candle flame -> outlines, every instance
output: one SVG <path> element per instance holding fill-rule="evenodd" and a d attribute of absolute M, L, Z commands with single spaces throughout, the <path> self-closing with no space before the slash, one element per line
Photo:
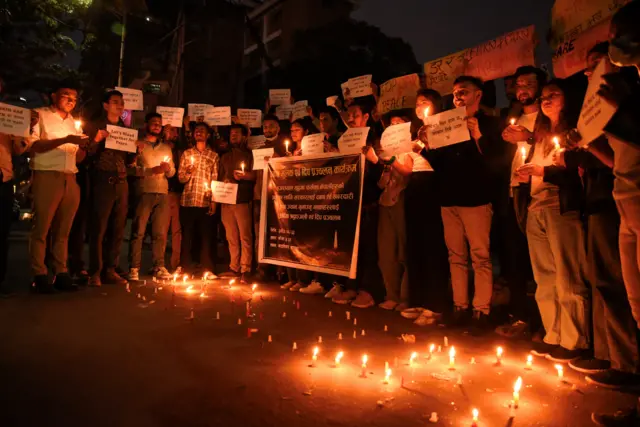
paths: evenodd
<path fill-rule="evenodd" d="M 173 279 L 174 282 L 177 280 L 178 274 L 174 274 Z"/>
<path fill-rule="evenodd" d="M 450 359 L 451 358 L 455 358 L 456 354 L 455 348 L 456 347 L 452 346 L 449 352 Z"/>
<path fill-rule="evenodd" d="M 515 118 L 511 118 L 510 121 L 510 123 L 512 126 L 516 124 L 516 120 Z"/>
<path fill-rule="evenodd" d="M 476 422 L 478 421 L 479 412 L 477 408 L 473 408 L 472 413 L 473 417 L 473 421 Z"/>
<path fill-rule="evenodd" d="M 418 356 L 418 353 L 417 352 L 413 352 L 410 357 L 410 363 L 413 363 Z"/>
<path fill-rule="evenodd" d="M 190 285 L 186 290 L 187 293 L 189 293 L 193 292 L 193 285 Z"/>
<path fill-rule="evenodd" d="M 429 348 L 429 352 L 432 353 L 433 353 L 433 352 L 435 349 L 435 344 L 431 344 Z"/>
<path fill-rule="evenodd" d="M 229 285 L 231 285 L 235 284 L 235 279 L 233 279 L 229 281 Z"/>
<path fill-rule="evenodd" d="M 559 138 L 556 136 L 557 137 L 553 137 L 553 142 L 556 150 L 559 150 L 560 148 Z"/>
<path fill-rule="evenodd" d="M 562 378 L 563 374 L 563 366 L 559 364 L 556 364 L 555 367 L 557 371 L 558 375 L 558 377 Z"/>
<path fill-rule="evenodd" d="M 188 279 L 188 275 L 185 274 L 183 277 L 183 281 L 185 284 Z"/>
<path fill-rule="evenodd" d="M 522 385 L 522 381 L 523 382 L 521 377 L 518 377 L 514 385 L 514 393 L 519 393 L 521 389 Z"/>
<path fill-rule="evenodd" d="M 501 358 L 503 354 L 503 348 L 501 347 L 497 347 L 496 354 L 498 358 Z"/>
<path fill-rule="evenodd" d="M 388 382 L 388 380 L 392 373 L 392 370 L 389 368 L 387 368 L 385 374 L 386 378 L 385 378 Z"/>
<path fill-rule="evenodd" d="M 253 284 L 252 287 L 252 291 L 256 292 L 255 291 L 257 288 L 257 284 Z"/>
<path fill-rule="evenodd" d="M 362 363 L 363 367 L 365 367 L 368 361 L 368 357 L 365 353 L 365 355 L 363 355 L 362 359 Z"/>
<path fill-rule="evenodd" d="M 533 356 L 532 355 L 528 355 L 527 358 L 527 362 L 528 364 L 532 364 L 533 360 Z"/>
<path fill-rule="evenodd" d="M 318 357 L 317 356 L 319 352 L 319 348 L 316 346 L 315 348 L 314 346 L 313 355 L 314 357 Z"/>
<path fill-rule="evenodd" d="M 335 361 L 336 365 L 340 364 L 340 362 L 343 357 L 344 354 L 341 350 L 340 352 L 338 352 L 335 358 Z"/>
<path fill-rule="evenodd" d="M 521 147 L 520 152 L 523 159 L 527 158 L 526 157 L 526 153 L 527 155 L 526 149 L 525 147 Z"/>
<path fill-rule="evenodd" d="M 206 298 L 207 296 L 205 292 L 203 292 L 200 294 L 200 298 Z"/>
<path fill-rule="evenodd" d="M 430 105 L 429 107 L 428 105 L 424 111 L 424 118 L 427 118 L 429 114 L 430 109 Z"/>

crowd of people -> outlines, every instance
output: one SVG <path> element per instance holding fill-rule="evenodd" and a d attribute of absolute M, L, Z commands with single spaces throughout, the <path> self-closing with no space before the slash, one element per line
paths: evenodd
<path fill-rule="evenodd" d="M 481 334 L 495 328 L 498 319 L 492 312 L 500 289 L 509 289 L 507 322 L 495 330 L 505 337 L 532 339 L 532 353 L 587 374 L 589 382 L 614 389 L 640 386 L 639 324 L 640 320 L 640 110 L 638 106 L 640 57 L 640 2 L 632 1 L 613 16 L 610 41 L 597 44 L 588 52 L 586 76 L 590 78 L 600 61 L 609 61 L 613 71 L 605 75 L 598 97 L 618 109 L 600 137 L 585 147 L 576 128 L 578 118 L 569 106 L 582 103 L 584 92 L 578 94 L 565 80 L 553 79 L 534 65 L 521 67 L 506 80 L 510 106 L 496 111 L 483 105 L 484 82 L 473 76 L 459 76 L 452 85 L 452 105 L 466 109 L 470 140 L 437 149 L 430 148 L 425 110 L 431 115 L 443 112 L 450 99 L 429 88 L 418 90 L 415 111 L 400 110 L 379 116 L 374 96 L 344 100 L 293 121 L 279 120 L 268 103 L 262 119 L 263 148 L 273 148 L 275 157 L 303 155 L 301 142 L 305 135 L 325 132 L 324 151 L 338 153 L 340 136 L 346 128 L 371 127 L 363 152 L 365 163 L 356 279 L 349 279 L 292 268 L 282 269 L 256 262 L 263 172 L 253 170 L 253 155 L 247 144 L 251 129 L 235 120 L 231 127 L 209 127 L 201 117 L 185 117 L 182 129 L 163 126 L 160 113 L 147 113 L 136 153 L 105 148 L 107 125 L 123 126 L 124 95 L 114 89 L 105 93 L 99 118 L 84 123 L 82 133 L 77 131 L 73 114 L 79 91 L 73 84 L 63 83 L 51 95 L 51 105 L 33 111 L 31 138 L 22 139 L 0 133 L 1 213 L 0 282 L 5 276 L 13 197 L 12 156 L 30 155 L 34 220 L 28 248 L 35 292 L 76 291 L 77 283 L 122 285 L 141 278 L 143 240 L 151 236 L 152 261 L 149 272 L 159 279 L 170 279 L 175 275 L 214 272 L 218 258 L 218 233 L 225 234 L 229 253 L 229 269 L 221 275 L 246 283 L 250 278 L 281 279 L 282 289 L 322 295 L 339 304 L 395 310 L 420 325 L 442 323 Z M 385 158 L 380 149 L 380 136 L 385 127 L 411 122 L 415 151 Z M 216 204 L 207 185 L 213 181 L 238 183 L 236 204 Z M 120 270 L 120 255 L 128 217 L 132 217 L 127 271 Z M 86 236 L 89 242 L 88 271 L 84 266 L 82 251 Z M 596 422 L 621 419 L 619 415 L 594 417 Z M 535 305 L 526 296 L 535 289 Z M 171 254 L 166 254 L 168 235 L 171 239 Z"/>

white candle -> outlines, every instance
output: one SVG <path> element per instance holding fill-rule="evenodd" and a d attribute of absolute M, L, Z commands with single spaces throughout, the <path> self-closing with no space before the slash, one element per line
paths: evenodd
<path fill-rule="evenodd" d="M 81 133 L 82 131 L 82 121 L 78 120 L 77 119 L 74 123 L 75 125 L 75 129 L 77 133 Z"/>
<path fill-rule="evenodd" d="M 477 426 L 478 420 L 479 412 L 477 408 L 473 408 L 472 412 L 473 420 L 472 418 L 473 423 L 472 426 Z"/>
<path fill-rule="evenodd" d="M 389 368 L 388 367 L 385 371 L 385 377 L 383 382 L 385 383 L 383 384 L 389 384 L 390 380 L 390 377 L 392 373 L 392 370 Z"/>
<path fill-rule="evenodd" d="M 415 361 L 418 356 L 418 354 L 417 352 L 413 352 L 410 357 L 409 361 L 409 365 L 412 367 L 414 367 L 414 365 Z"/>
<path fill-rule="evenodd" d="M 511 118 L 510 121 L 510 125 L 513 126 L 516 124 L 516 120 L 515 118 Z"/>
<path fill-rule="evenodd" d="M 553 137 L 553 141 L 554 145 L 556 151 L 559 151 L 561 147 L 560 148 L 559 138 L 556 136 L 557 137 Z"/>
<path fill-rule="evenodd" d="M 526 368 L 524 369 L 531 370 L 532 368 L 533 356 L 528 354 L 526 364 Z"/>
<path fill-rule="evenodd" d="M 245 164 L 243 161 L 241 164 L 241 169 L 243 175 L 245 172 Z"/>
<path fill-rule="evenodd" d="M 501 365 L 501 362 L 503 353 L 503 349 L 502 347 L 498 347 L 496 351 L 496 365 Z"/>
<path fill-rule="evenodd" d="M 557 371 L 558 379 L 561 380 L 563 379 L 563 366 L 559 364 L 556 364 L 555 367 Z"/>
<path fill-rule="evenodd" d="M 449 362 L 450 370 L 454 370 L 455 368 L 455 359 L 456 353 L 455 348 L 456 347 L 452 346 L 449 352 Z"/>
<path fill-rule="evenodd" d="M 361 376 L 364 377 L 366 377 L 366 371 L 368 359 L 368 357 L 365 353 L 362 358 L 361 372 Z"/>
<path fill-rule="evenodd" d="M 431 360 L 432 358 L 433 353 L 435 349 L 435 344 L 431 344 L 429 348 L 429 354 L 428 359 Z"/>
<path fill-rule="evenodd" d="M 316 360 L 317 362 L 317 357 L 319 352 L 319 348 L 316 346 L 313 351 L 312 360 L 312 366 L 315 366 Z"/>
<path fill-rule="evenodd" d="M 290 144 L 289 140 L 285 140 L 285 145 L 286 153 L 290 152 L 289 151 L 289 142 Z"/>
<path fill-rule="evenodd" d="M 522 379 L 523 378 L 519 377 L 514 385 L 513 400 L 513 406 L 514 408 L 518 408 L 519 402 L 519 397 L 520 397 L 519 393 L 521 389 L 522 385 Z"/>
<path fill-rule="evenodd" d="M 257 284 L 254 283 L 252 286 L 252 292 L 255 292 L 257 288 Z"/>
<path fill-rule="evenodd" d="M 526 162 L 527 152 L 526 148 L 525 147 L 521 147 L 520 152 L 523 164 L 524 163 Z"/>
<path fill-rule="evenodd" d="M 341 360 L 343 357 L 344 353 L 341 351 L 339 352 L 338 352 L 335 358 L 335 367 L 339 367 L 340 365 Z"/>
<path fill-rule="evenodd" d="M 194 156 L 191 156 L 190 159 L 191 165 L 193 166 L 195 162 Z"/>

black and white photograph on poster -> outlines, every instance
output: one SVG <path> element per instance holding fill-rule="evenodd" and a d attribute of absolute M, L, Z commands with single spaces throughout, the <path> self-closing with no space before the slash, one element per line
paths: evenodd
<path fill-rule="evenodd" d="M 361 155 L 320 154 L 312 156 L 291 157 L 272 159 L 266 166 L 262 192 L 262 206 L 259 239 L 259 262 L 355 278 L 358 252 L 358 237 L 363 179 L 364 159 Z"/>

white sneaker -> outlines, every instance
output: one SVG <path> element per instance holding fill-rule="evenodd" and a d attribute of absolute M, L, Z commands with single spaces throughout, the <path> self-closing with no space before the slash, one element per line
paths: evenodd
<path fill-rule="evenodd" d="M 294 285 L 295 285 L 295 282 L 291 281 L 288 282 L 280 286 L 281 289 L 288 289 Z"/>
<path fill-rule="evenodd" d="M 390 300 L 387 300 L 378 305 L 381 308 L 387 310 L 394 310 L 398 305 L 398 303 L 394 301 Z"/>
<path fill-rule="evenodd" d="M 305 287 L 300 289 L 300 292 L 304 294 L 320 294 L 324 293 L 324 289 L 321 284 L 317 281 L 316 280 L 312 280 L 311 284 Z"/>
<path fill-rule="evenodd" d="M 332 289 L 323 296 L 326 298 L 333 298 L 340 295 L 343 291 L 341 285 L 337 283 L 334 283 Z"/>
<path fill-rule="evenodd" d="M 154 276 L 158 279 L 165 280 L 169 280 L 173 277 L 168 271 L 165 267 L 159 267 L 155 269 Z"/>
<path fill-rule="evenodd" d="M 299 283 L 295 283 L 293 286 L 289 287 L 289 291 L 296 292 L 300 290 L 300 289 L 304 287 L 304 285 L 298 282 Z"/>
<path fill-rule="evenodd" d="M 368 308 L 374 306 L 375 302 L 371 294 L 366 291 L 359 291 L 357 296 L 350 305 L 357 308 Z"/>
<path fill-rule="evenodd" d="M 128 279 L 131 280 L 138 281 L 139 279 L 139 268 L 130 268 L 129 274 L 128 275 Z"/>
<path fill-rule="evenodd" d="M 408 319 L 415 319 L 419 318 L 422 314 L 424 312 L 429 310 L 419 307 L 413 307 L 415 308 L 410 308 L 406 309 L 401 312 L 401 316 Z"/>
<path fill-rule="evenodd" d="M 339 304 L 345 305 L 346 304 L 350 304 L 357 296 L 357 295 L 356 291 L 352 290 L 348 290 L 332 298 L 332 302 Z"/>
<path fill-rule="evenodd" d="M 414 322 L 415 325 L 420 326 L 426 326 L 431 325 L 436 323 L 437 319 L 437 317 L 423 316 L 419 316 Z"/>

